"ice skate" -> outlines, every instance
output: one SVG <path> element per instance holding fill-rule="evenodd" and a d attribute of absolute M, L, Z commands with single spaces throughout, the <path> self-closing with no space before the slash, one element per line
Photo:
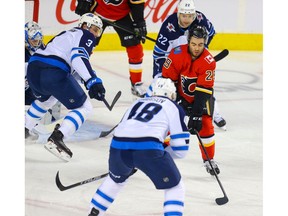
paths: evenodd
<path fill-rule="evenodd" d="M 221 129 L 226 131 L 227 130 L 226 126 L 226 122 L 225 119 L 220 116 L 217 116 L 217 118 L 214 118 L 214 121 L 215 125 Z"/>
<path fill-rule="evenodd" d="M 204 161 L 204 166 L 206 169 L 206 171 L 212 175 L 216 175 L 215 174 L 213 170 L 210 165 L 209 161 L 207 160 Z M 211 161 L 212 166 L 217 174 L 221 173 L 220 172 L 220 170 L 218 166 L 214 160 L 214 159 L 209 160 Z"/>
<path fill-rule="evenodd" d="M 137 82 L 134 84 L 132 84 L 131 89 L 131 93 L 136 96 L 142 98 L 145 96 L 146 92 L 144 89 L 143 82 Z"/>
<path fill-rule="evenodd" d="M 99 210 L 98 210 L 93 207 L 89 215 L 87 216 L 98 216 L 99 214 Z"/>
<path fill-rule="evenodd" d="M 60 124 L 57 124 L 53 132 L 49 138 L 48 137 L 48 141 L 44 146 L 44 148 L 53 154 L 57 157 L 66 162 L 70 161 L 70 158 L 71 160 L 73 154 L 69 148 L 64 144 L 63 139 L 63 135 L 61 131 L 59 130 Z"/>

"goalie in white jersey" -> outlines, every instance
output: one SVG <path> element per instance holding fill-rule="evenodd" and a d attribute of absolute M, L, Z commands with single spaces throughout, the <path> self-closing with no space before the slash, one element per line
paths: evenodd
<path fill-rule="evenodd" d="M 101 35 L 103 23 L 99 17 L 91 13 L 87 13 L 80 17 L 78 26 L 70 30 L 62 32 L 49 41 L 45 48 L 38 49 L 30 59 L 28 64 L 27 75 L 28 82 L 37 100 L 32 103 L 26 114 L 25 123 L 25 131 L 31 131 L 37 122 L 44 116 L 48 109 L 54 105 L 58 100 L 70 111 L 65 117 L 61 125 L 56 125 L 52 134 L 48 139 L 48 143 L 44 145 L 46 149 L 64 161 L 68 161 L 72 156 L 71 150 L 64 144 L 63 139 L 70 136 L 79 129 L 93 109 L 92 105 L 83 89 L 71 73 L 75 71 L 84 82 L 86 88 L 91 99 L 94 98 L 101 101 L 105 96 L 105 89 L 100 78 L 96 74 L 93 70 L 89 61 L 89 58 L 96 44 L 96 38 Z"/>
<path fill-rule="evenodd" d="M 89 216 L 100 216 L 105 215 L 105 213 L 127 181 L 126 180 L 138 169 L 145 173 L 155 185 L 156 189 L 160 189 L 164 190 L 165 195 L 163 215 L 177 215 L 181 216 L 183 213 L 185 192 L 184 187 L 179 170 L 174 162 L 173 158 L 184 158 L 189 148 L 189 141 L 190 135 L 184 121 L 185 114 L 182 108 L 173 101 L 176 99 L 176 88 L 174 84 L 170 79 L 162 78 L 158 78 L 153 89 L 153 96 L 139 99 L 127 110 L 116 129 L 110 146 L 109 165 L 109 175 L 96 192 L 91 201 L 90 205 Z M 164 149 L 164 140 L 167 135 L 170 131 L 170 145 Z"/>

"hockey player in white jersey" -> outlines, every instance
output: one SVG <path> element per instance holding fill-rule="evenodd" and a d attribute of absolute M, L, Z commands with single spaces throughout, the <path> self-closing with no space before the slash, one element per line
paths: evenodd
<path fill-rule="evenodd" d="M 205 27 L 207 31 L 207 39 L 205 43 L 205 47 L 208 48 L 213 38 L 216 33 L 213 25 L 207 17 L 200 11 L 196 10 L 195 5 L 193 0 L 181 0 L 178 5 L 177 12 L 172 14 L 166 18 L 161 27 L 157 37 L 153 52 L 153 78 L 161 76 L 162 71 L 162 67 L 167 57 L 172 49 L 181 45 L 188 44 L 187 38 L 189 30 L 192 26 L 196 25 Z M 214 123 L 220 128 L 226 130 L 226 122 L 224 118 L 220 115 L 219 111 L 218 104 L 214 96 L 215 103 L 211 102 L 214 107 L 214 111 L 213 115 Z M 149 96 L 151 91 L 150 92 L 148 88 L 146 96 Z"/>
<path fill-rule="evenodd" d="M 190 135 L 184 121 L 184 112 L 182 108 L 173 101 L 176 99 L 176 88 L 173 82 L 169 79 L 163 78 L 158 78 L 153 89 L 153 96 L 139 99 L 132 104 L 115 130 L 113 138 L 110 145 L 109 166 L 109 175 L 96 191 L 90 203 L 89 216 L 103 216 L 118 194 L 123 187 L 127 183 L 127 179 L 134 173 L 136 169 L 140 170 L 148 176 L 158 190 L 164 190 L 165 195 L 164 202 L 164 210 L 163 215 L 183 215 L 185 191 L 181 175 L 173 159 L 174 158 L 184 158 L 189 148 L 189 139 Z M 171 142 L 169 146 L 164 149 L 164 140 L 170 131 Z"/>
<path fill-rule="evenodd" d="M 80 17 L 78 26 L 70 30 L 62 32 L 56 36 L 48 43 L 44 49 L 38 49 L 28 62 L 27 77 L 30 86 L 37 99 L 31 105 L 26 114 L 25 123 L 25 130 L 31 130 L 40 119 L 44 116 L 48 109 L 54 105 L 58 100 L 70 111 L 65 117 L 61 125 L 57 124 L 47 143 L 43 146 L 56 156 L 65 161 L 69 161 L 72 156 L 71 150 L 64 144 L 63 139 L 70 136 L 78 130 L 92 111 L 92 105 L 87 96 L 79 84 L 71 74 L 72 71 L 76 71 L 83 81 L 90 97 L 101 101 L 105 96 L 105 89 L 100 78 L 96 74 L 96 72 L 92 69 L 89 58 L 95 46 L 96 38 L 100 36 L 102 31 L 102 22 L 100 18 L 92 13 L 88 13 Z"/>

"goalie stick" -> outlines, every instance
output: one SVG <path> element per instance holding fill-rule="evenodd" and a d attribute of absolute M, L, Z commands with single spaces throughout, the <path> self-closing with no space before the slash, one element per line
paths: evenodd
<path fill-rule="evenodd" d="M 215 177 L 224 195 L 224 197 L 216 198 L 215 200 L 218 205 L 222 205 L 226 204 L 229 200 L 222 185 L 214 168 L 212 165 L 211 161 L 206 150 L 199 134 L 196 130 L 194 130 L 203 150 L 209 163 L 212 168 L 215 175 Z"/>
<path fill-rule="evenodd" d="M 115 104 L 118 100 L 120 97 L 122 93 L 123 92 L 119 91 L 118 92 L 115 96 L 110 106 L 105 98 L 103 98 L 103 101 L 107 108 L 111 111 L 113 108 Z"/>

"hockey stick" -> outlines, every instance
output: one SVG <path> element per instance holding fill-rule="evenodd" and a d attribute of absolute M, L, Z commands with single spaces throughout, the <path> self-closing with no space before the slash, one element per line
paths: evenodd
<path fill-rule="evenodd" d="M 118 100 L 120 97 L 122 93 L 123 92 L 119 91 L 118 92 L 115 96 L 110 106 L 105 98 L 103 98 L 103 101 L 107 108 L 111 111 L 113 108 L 115 104 Z"/>
<path fill-rule="evenodd" d="M 215 61 L 217 62 L 221 60 L 226 57 L 229 53 L 228 49 L 225 49 L 223 50 L 215 56 L 214 57 Z"/>
<path fill-rule="evenodd" d="M 109 173 L 107 173 L 97 176 L 93 177 L 88 179 L 71 185 L 65 186 L 61 183 L 59 176 L 59 170 L 56 175 L 55 182 L 56 180 L 56 184 L 60 191 L 64 191 L 78 186 L 99 180 L 107 176 L 108 176 Z M 137 169 L 135 167 L 129 175 L 130 176 L 131 176 L 139 170 Z"/>
<path fill-rule="evenodd" d="M 105 22 L 110 25 L 117 28 L 127 32 L 128 33 L 132 33 L 130 34 L 136 35 L 134 34 L 136 33 L 131 30 L 119 25 L 114 22 L 112 22 L 108 20 L 101 18 L 103 22 Z M 144 36 L 141 38 L 147 39 L 153 42 L 156 42 L 156 40 L 150 37 L 146 36 L 144 38 Z"/>
<path fill-rule="evenodd" d="M 224 197 L 216 198 L 215 200 L 218 205 L 222 205 L 226 204 L 229 200 L 222 185 L 214 168 L 212 165 L 211 161 L 205 148 L 200 137 L 199 133 L 195 130 L 194 130 L 203 150 L 206 156 L 209 163 L 212 168 L 215 175 L 215 177 L 224 195 Z"/>
<path fill-rule="evenodd" d="M 105 137 L 111 133 L 118 125 L 119 124 L 116 125 L 111 129 L 107 131 L 101 131 L 100 136 L 99 134 L 99 138 Z"/>
<path fill-rule="evenodd" d="M 60 191 L 64 191 L 81 185 L 96 181 L 101 179 L 109 175 L 108 174 L 108 173 L 103 174 L 98 176 L 93 177 L 85 180 L 68 186 L 64 186 L 61 182 L 59 176 L 59 170 L 56 175 L 55 182 L 56 180 L 56 184 Z"/>

